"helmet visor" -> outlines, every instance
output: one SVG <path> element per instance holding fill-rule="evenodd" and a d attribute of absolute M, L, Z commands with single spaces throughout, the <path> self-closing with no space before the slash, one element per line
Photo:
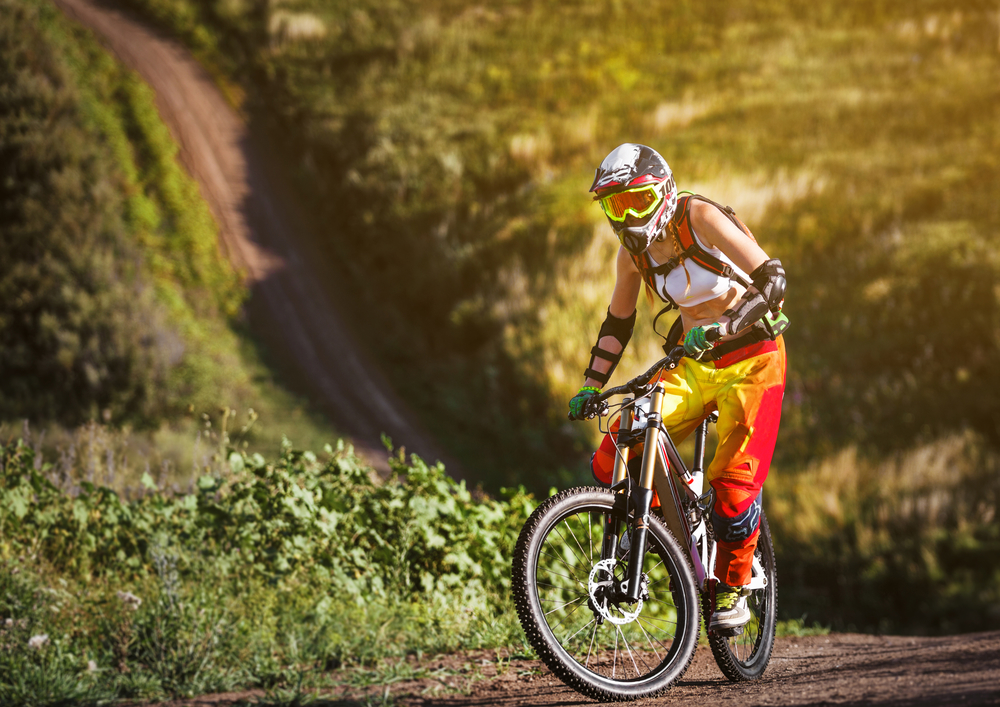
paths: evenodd
<path fill-rule="evenodd" d="M 599 202 L 603 210 L 610 220 L 617 222 L 623 222 L 628 214 L 632 214 L 635 218 L 642 218 L 653 212 L 659 204 L 661 197 L 655 185 L 646 185 L 638 188 L 616 193 L 603 197 L 599 197 Z"/>

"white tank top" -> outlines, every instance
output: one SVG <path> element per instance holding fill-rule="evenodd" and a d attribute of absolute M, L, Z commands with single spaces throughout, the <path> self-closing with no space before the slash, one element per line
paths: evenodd
<path fill-rule="evenodd" d="M 654 275 L 655 290 L 664 301 L 671 299 L 679 306 L 695 306 L 712 300 L 728 292 L 738 282 L 712 272 L 690 259 L 686 259 L 666 275 L 659 274 Z M 706 246 L 692 229 L 691 235 L 703 250 L 732 267 L 736 274 L 749 282 L 750 278 L 719 248 Z M 648 250 L 646 255 L 653 269 L 658 265 L 649 255 Z"/>

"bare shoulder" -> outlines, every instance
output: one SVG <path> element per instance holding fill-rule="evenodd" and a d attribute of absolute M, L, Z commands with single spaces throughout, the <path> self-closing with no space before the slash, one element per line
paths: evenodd
<path fill-rule="evenodd" d="M 712 204 L 698 199 L 690 199 L 689 215 L 690 221 L 693 228 L 703 242 L 710 246 L 725 249 L 725 244 L 735 239 L 747 238 L 746 234 L 740 229 L 718 208 Z"/>
<path fill-rule="evenodd" d="M 722 210 L 711 204 L 700 200 L 692 200 L 690 208 L 691 225 L 702 241 L 708 246 L 719 248 L 741 268 L 749 272 L 767 259 L 767 255 L 758 244 L 726 216 Z"/>

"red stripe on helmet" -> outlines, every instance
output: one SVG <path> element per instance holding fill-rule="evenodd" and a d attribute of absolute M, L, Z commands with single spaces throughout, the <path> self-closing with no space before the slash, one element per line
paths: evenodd
<path fill-rule="evenodd" d="M 655 183 L 663 180 L 652 175 L 648 174 L 644 174 L 631 181 L 628 186 L 640 185 L 648 183 Z"/>

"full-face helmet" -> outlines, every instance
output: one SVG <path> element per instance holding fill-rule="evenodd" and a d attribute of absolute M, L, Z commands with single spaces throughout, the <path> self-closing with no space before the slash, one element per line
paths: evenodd
<path fill-rule="evenodd" d="M 606 214 L 615 233 L 624 247 L 632 254 L 637 256 L 644 252 L 654 240 L 664 240 L 668 235 L 667 226 L 674 214 L 677 204 L 677 191 L 670 168 L 664 158 L 651 148 L 643 145 L 628 143 L 616 147 L 603 161 L 596 171 L 594 183 L 590 189 Z M 631 225 L 626 225 L 627 216 L 632 216 Z"/>

